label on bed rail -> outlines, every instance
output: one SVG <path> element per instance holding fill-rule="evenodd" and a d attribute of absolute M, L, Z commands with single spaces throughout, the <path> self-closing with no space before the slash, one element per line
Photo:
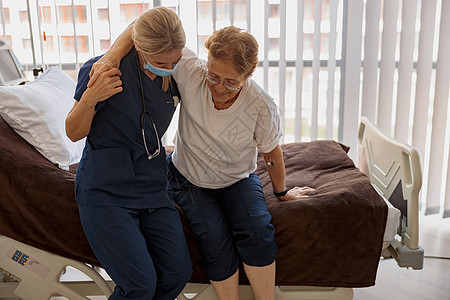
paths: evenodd
<path fill-rule="evenodd" d="M 50 267 L 47 266 L 37 260 L 32 258 L 26 254 L 21 251 L 16 249 L 12 246 L 7 253 L 6 256 L 10 258 L 14 261 L 23 266 L 27 269 L 31 271 L 41 277 L 44 278 L 47 276 L 50 271 Z"/>

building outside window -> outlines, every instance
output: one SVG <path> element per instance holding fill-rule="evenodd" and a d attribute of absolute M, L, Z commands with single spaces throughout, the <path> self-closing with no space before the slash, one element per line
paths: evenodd
<path fill-rule="evenodd" d="M 58 6 L 59 20 L 62 23 L 73 23 L 72 8 L 73 7 L 68 5 L 66 6 Z M 87 17 L 86 6 L 84 5 L 77 5 L 74 7 L 75 15 L 75 21 L 78 23 L 87 23 Z"/>
<path fill-rule="evenodd" d="M 42 6 L 40 10 L 41 10 L 41 21 L 42 23 L 46 23 L 50 24 L 52 21 L 51 11 L 51 7 L 49 6 Z"/>
<path fill-rule="evenodd" d="M 133 4 L 120 4 L 120 18 L 121 22 L 131 22 L 136 19 L 145 11 L 149 9 L 149 4 L 147 3 L 137 3 Z"/>
<path fill-rule="evenodd" d="M 108 21 L 109 23 L 109 9 L 107 8 L 98 8 L 98 17 L 99 21 Z"/>
<path fill-rule="evenodd" d="M 10 9 L 6 7 L 6 8 L 3 9 L 4 20 L 5 24 L 10 24 Z"/>

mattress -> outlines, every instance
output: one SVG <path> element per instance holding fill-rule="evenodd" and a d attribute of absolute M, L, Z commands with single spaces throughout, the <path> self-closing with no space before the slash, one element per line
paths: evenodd
<path fill-rule="evenodd" d="M 367 177 L 358 170 L 347 155 L 348 147 L 334 141 L 315 141 L 307 143 L 295 143 L 282 145 L 286 168 L 286 185 L 290 187 L 307 185 L 316 189 L 307 199 L 285 202 L 280 202 L 272 193 L 271 183 L 262 158 L 259 155 L 256 172 L 262 181 L 268 209 L 272 216 L 272 223 L 275 227 L 275 237 L 278 247 L 276 285 L 299 285 L 345 287 L 365 287 L 374 285 L 382 246 L 388 212 L 387 205 L 374 189 Z M 77 165 L 71 166 L 69 171 L 63 171 L 40 155 L 37 151 L 19 136 L 0 117 L 0 234 L 47 251 L 94 265 L 100 266 L 83 233 L 74 196 L 74 184 Z M 201 257 L 195 240 L 183 214 L 180 210 L 180 216 L 183 224 L 193 263 L 194 273 L 190 282 L 205 283 L 209 282 L 201 263 Z M 241 273 L 240 284 L 249 284 L 245 274 Z"/>

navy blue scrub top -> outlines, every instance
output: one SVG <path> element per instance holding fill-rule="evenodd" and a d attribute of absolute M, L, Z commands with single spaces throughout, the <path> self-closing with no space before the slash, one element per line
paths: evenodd
<path fill-rule="evenodd" d="M 138 66 L 136 50 L 133 48 L 122 60 L 120 66 L 123 91 L 96 105 L 96 111 L 77 172 L 75 186 L 75 193 L 77 202 L 82 205 L 98 206 L 111 205 L 133 208 L 154 208 L 172 205 L 166 191 L 167 184 L 165 150 L 161 144 L 161 153 L 152 159 L 148 160 L 143 141 L 141 130 L 140 118 L 143 108 L 138 73 L 141 72 L 146 109 L 153 117 L 160 139 L 166 131 L 172 118 L 175 108 L 172 93 L 180 97 L 178 90 L 174 81 L 172 87 L 165 92 L 161 90 L 162 78 L 157 76 L 153 82 Z M 92 66 L 100 57 L 96 57 L 85 63 L 80 70 L 74 98 L 79 101 L 86 88 Z M 152 122 L 147 120 L 145 130 L 147 145 L 150 155 L 157 149 L 157 141 Z"/>

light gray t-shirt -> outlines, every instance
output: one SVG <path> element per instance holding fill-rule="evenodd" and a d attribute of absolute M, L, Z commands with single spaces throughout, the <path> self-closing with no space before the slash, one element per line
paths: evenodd
<path fill-rule="evenodd" d="M 186 48 L 183 51 L 183 56 L 174 74 L 182 98 L 178 129 L 175 139 L 175 149 L 173 155 L 173 163 L 182 175 L 195 185 L 206 188 L 219 188 L 228 186 L 248 176 L 256 170 L 257 149 L 265 153 L 272 151 L 279 143 L 281 135 L 280 122 L 277 107 L 272 98 L 250 78 L 245 82 L 237 99 L 229 108 L 222 110 L 217 110 L 214 106 L 204 73 L 205 61 L 201 60 L 190 50 Z"/>

